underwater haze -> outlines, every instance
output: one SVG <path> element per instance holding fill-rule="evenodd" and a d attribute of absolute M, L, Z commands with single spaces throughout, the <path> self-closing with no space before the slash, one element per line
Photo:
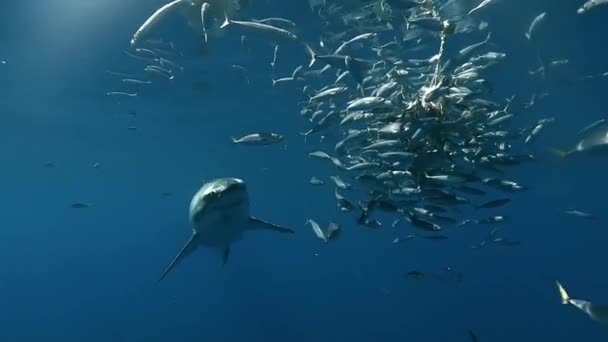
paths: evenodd
<path fill-rule="evenodd" d="M 168 2 L 163 0 L 46 0 L 0 2 L 0 85 L 1 226 L 0 239 L 0 341 L 131 341 L 303 341 L 607 341 L 608 315 L 595 317 L 570 298 L 561 298 L 555 281 L 562 283 L 572 297 L 608 306 L 607 239 L 608 153 L 591 153 L 608 143 L 605 126 L 599 140 L 589 134 L 605 124 L 608 72 L 605 22 L 608 17 L 608 4 L 577 13 L 585 0 L 493 0 L 472 13 L 480 0 L 242 0 L 227 14 L 232 22 L 220 29 L 225 17 L 210 12 L 208 43 L 181 8 L 166 14 L 136 45 L 129 42 L 148 17 Z M 156 281 L 193 232 L 187 212 L 193 195 L 203 184 L 227 176 L 246 181 L 252 216 L 295 231 L 295 235 L 252 230 L 233 243 L 224 265 L 216 249 L 201 247 L 181 261 L 160 283 Z M 340 227 L 339 237 L 316 236 L 307 220 L 316 220 L 324 231 L 331 221 Z M 412 165 L 386 162 L 384 152 L 416 152 Z M 450 66 L 445 63 L 465 47 L 483 41 L 491 31 L 490 40 Z M 285 136 L 277 141 L 234 143 L 231 137 L 267 138 L 267 131 Z M 377 34 L 351 44 L 340 54 L 334 52 L 341 43 L 365 32 Z M 507 55 L 496 65 L 477 57 L 494 50 Z M 264 18 L 286 18 L 297 26 L 274 20 L 266 27 L 245 26 Z M 383 139 L 378 128 L 398 122 L 400 132 Z M 490 187 L 494 180 L 509 180 L 523 192 Z M 341 154 L 334 145 L 358 130 L 366 138 L 349 140 Z M 371 96 L 391 80 L 397 88 L 389 96 Z M 315 100 L 321 91 L 345 84 L 340 94 Z M 380 103 L 358 110 L 352 101 L 372 97 Z M 297 40 L 277 37 L 277 26 L 297 35 Z M 454 33 L 444 26 L 434 29 L 432 21 L 457 23 Z M 525 35 L 534 19 L 545 11 L 528 40 Z M 336 201 L 336 191 L 347 197 L 352 209 Z M 291 76 L 301 64 L 300 76 L 273 84 L 273 80 Z M 333 115 L 331 123 L 321 128 L 318 117 Z M 394 190 L 407 186 L 415 195 L 401 196 Z M 465 75 L 454 66 L 480 66 Z M 184 0 L 181 6 L 201 6 L 202 0 Z M 507 217 L 506 222 L 480 222 L 495 216 Z M 348 184 L 343 188 L 329 177 L 337 175 Z M 310 157 L 313 151 L 325 151 L 332 157 Z M 440 38 L 445 40 L 445 53 L 438 53 Z M 323 180 L 323 185 L 311 185 L 311 176 Z M 315 51 L 315 65 L 305 44 Z M 600 123 L 579 135 L 579 131 L 593 123 Z M 209 1 L 212 7 L 231 0 Z M 399 169 L 401 176 L 382 176 Z M 347 123 L 349 113 L 362 114 Z M 469 193 L 483 188 L 484 197 Z M 345 70 L 345 82 L 335 80 Z M 501 165 L 505 153 L 513 157 Z M 583 140 L 581 151 L 571 152 Z"/>

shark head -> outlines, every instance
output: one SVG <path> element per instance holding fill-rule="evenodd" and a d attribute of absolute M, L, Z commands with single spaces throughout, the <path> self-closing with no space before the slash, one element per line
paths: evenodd
<path fill-rule="evenodd" d="M 243 180 L 236 178 L 220 178 L 209 182 L 202 186 L 193 197 L 190 204 L 189 213 L 189 218 L 194 230 L 198 233 L 200 229 L 204 229 L 205 220 L 228 213 L 232 215 L 230 219 L 234 220 L 238 219 L 245 220 L 249 218 L 249 199 L 246 185 Z"/>
<path fill-rule="evenodd" d="M 269 230 L 284 233 L 294 233 L 292 230 L 263 221 L 250 215 L 249 210 L 249 198 L 246 184 L 243 180 L 236 178 L 219 178 L 206 183 L 194 194 L 189 207 L 189 218 L 192 225 L 192 233 L 185 245 L 162 274 L 159 281 L 163 279 L 181 260 L 190 255 L 200 246 L 216 248 L 220 251 L 222 264 L 226 263 L 229 256 L 231 243 L 241 239 L 245 231 L 252 230 Z"/>

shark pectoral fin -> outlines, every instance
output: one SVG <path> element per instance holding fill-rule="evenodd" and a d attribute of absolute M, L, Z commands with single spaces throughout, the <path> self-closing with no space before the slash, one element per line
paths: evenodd
<path fill-rule="evenodd" d="M 263 230 L 270 230 L 282 233 L 288 233 L 292 234 L 296 232 L 293 230 L 273 224 L 256 218 L 252 216 L 251 216 L 249 220 L 249 228 L 252 229 L 256 230 L 260 229 Z"/>
<path fill-rule="evenodd" d="M 557 288 L 560 295 L 561 303 L 564 304 L 569 304 L 571 300 L 566 290 L 563 286 L 559 281 L 556 281 Z"/>
<path fill-rule="evenodd" d="M 222 266 L 224 266 L 227 262 L 229 258 L 230 252 L 230 245 L 227 245 L 221 248 L 220 249 L 220 254 Z"/>
<path fill-rule="evenodd" d="M 160 282 L 178 263 L 186 257 L 192 254 L 196 249 L 198 245 L 198 233 L 193 233 L 190 238 L 179 253 L 177 255 L 165 270 L 160 277 L 157 282 Z"/>

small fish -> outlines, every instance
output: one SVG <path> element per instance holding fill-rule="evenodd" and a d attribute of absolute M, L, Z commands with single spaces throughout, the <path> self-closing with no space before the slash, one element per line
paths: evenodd
<path fill-rule="evenodd" d="M 608 0 L 589 0 L 583 4 L 577 11 L 578 14 L 583 14 L 587 12 L 591 9 L 597 6 L 601 5 L 608 4 Z"/>
<path fill-rule="evenodd" d="M 589 213 L 577 210 L 568 210 L 563 213 L 570 215 L 583 218 L 593 220 L 597 218 L 593 215 Z"/>
<path fill-rule="evenodd" d="M 458 176 L 448 175 L 435 175 L 431 176 L 425 173 L 424 175 L 426 179 L 433 181 L 439 182 L 452 183 L 461 183 L 466 181 L 466 179 L 462 177 Z"/>
<path fill-rule="evenodd" d="M 272 62 L 270 64 L 273 72 L 275 71 L 275 67 L 277 58 L 278 48 L 279 50 L 279 45 L 277 44 L 274 49 L 273 58 Z M 273 84 L 274 86 L 274 81 Z"/>
<path fill-rule="evenodd" d="M 175 76 L 172 74 L 170 70 L 167 70 L 158 66 L 153 65 L 149 65 L 144 68 L 144 71 L 157 75 L 161 76 L 169 80 L 173 80 Z"/>
<path fill-rule="evenodd" d="M 517 246 L 521 244 L 521 241 L 512 239 L 507 237 L 499 237 L 492 239 L 490 242 L 501 245 L 512 247 Z"/>
<path fill-rule="evenodd" d="M 308 219 L 305 224 L 310 224 L 313 231 L 317 238 L 321 239 L 322 241 L 326 243 L 328 242 L 328 238 L 327 237 L 317 222 L 312 219 Z"/>
<path fill-rule="evenodd" d="M 274 26 L 258 22 L 240 21 L 229 19 L 227 15 L 225 15 L 225 20 L 221 26 L 220 24 L 221 29 L 225 28 L 230 25 L 236 25 L 241 27 L 246 28 L 263 33 L 268 33 L 280 38 L 296 41 L 298 40 L 298 36 L 290 31 Z"/>
<path fill-rule="evenodd" d="M 204 2 L 201 6 L 201 22 L 203 30 L 204 43 L 207 44 L 208 42 L 207 23 L 209 22 L 208 13 L 210 5 L 208 2 Z"/>
<path fill-rule="evenodd" d="M 417 216 L 417 215 L 410 213 L 409 214 L 406 218 L 410 223 L 416 227 L 426 231 L 439 231 L 443 229 L 439 226 L 439 225 Z"/>
<path fill-rule="evenodd" d="M 505 205 L 511 202 L 511 199 L 507 198 L 503 198 L 501 199 L 493 200 L 482 204 L 476 207 L 479 209 L 487 209 L 500 207 Z"/>
<path fill-rule="evenodd" d="M 531 23 L 529 27 L 527 32 L 525 33 L 525 37 L 529 40 L 531 40 L 532 34 L 533 31 L 538 24 L 543 21 L 546 16 L 546 12 L 542 12 L 542 13 L 535 17 Z"/>
<path fill-rule="evenodd" d="M 142 48 L 136 48 L 135 51 L 143 55 L 148 55 L 146 56 L 152 59 L 155 59 L 159 57 L 157 53 L 154 51 L 148 49 Z"/>
<path fill-rule="evenodd" d="M 486 192 L 472 187 L 463 185 L 463 186 L 458 187 L 458 190 L 469 194 L 480 196 L 482 196 L 486 194 Z"/>
<path fill-rule="evenodd" d="M 415 280 L 421 280 L 425 278 L 424 273 L 423 273 L 419 271 L 413 270 L 414 271 L 410 271 L 405 275 L 409 278 Z"/>
<path fill-rule="evenodd" d="M 326 231 L 325 235 L 327 238 L 327 240 L 330 240 L 338 238 L 341 233 L 341 229 L 339 225 L 337 223 L 331 222 L 330 223 Z"/>
<path fill-rule="evenodd" d="M 264 145 L 275 144 L 280 142 L 284 139 L 283 135 L 277 133 L 265 132 L 261 132 L 259 133 L 255 133 L 244 136 L 240 138 L 231 137 L 232 142 L 235 144 L 260 145 Z"/>
<path fill-rule="evenodd" d="M 170 60 L 169 60 L 162 57 L 159 60 L 160 63 L 162 67 L 167 68 L 179 69 L 181 71 L 185 70 L 184 69 L 184 67 L 179 65 L 176 63 Z M 169 70 L 168 70 L 166 71 L 171 71 Z"/>
<path fill-rule="evenodd" d="M 496 216 L 488 217 L 477 221 L 476 223 L 481 224 L 494 224 L 503 222 L 507 220 L 507 217 L 499 215 Z"/>
<path fill-rule="evenodd" d="M 107 92 L 106 95 L 109 96 L 122 96 L 131 97 L 135 97 L 139 94 L 135 93 L 131 93 L 121 92 L 111 91 L 113 92 Z"/>
<path fill-rule="evenodd" d="M 343 190 L 346 190 L 350 188 L 352 186 L 348 183 L 347 183 L 344 181 L 338 176 L 329 176 L 337 187 Z"/>
<path fill-rule="evenodd" d="M 310 180 L 310 184 L 320 186 L 325 184 L 326 183 L 322 180 L 318 178 L 313 176 Z"/>
<path fill-rule="evenodd" d="M 406 235 L 408 236 L 396 237 L 395 238 L 392 242 L 394 244 L 400 243 L 400 242 L 408 240 L 415 238 L 415 235 Z"/>
<path fill-rule="evenodd" d="M 84 208 L 88 208 L 92 205 L 91 204 L 82 202 L 75 202 L 71 204 L 71 207 L 74 208 L 79 209 Z"/>
<path fill-rule="evenodd" d="M 298 26 L 294 22 L 284 18 L 278 18 L 274 17 L 276 18 L 264 18 L 266 19 L 255 20 L 255 21 L 266 24 L 274 22 L 288 25 L 289 26 L 295 27 Z M 241 3 L 245 2 L 243 1 L 245 0 L 241 0 Z"/>
<path fill-rule="evenodd" d="M 317 159 L 326 160 L 330 160 L 332 157 L 328 154 L 326 152 L 320 151 L 309 152 L 309 157 Z"/>
<path fill-rule="evenodd" d="M 470 15 L 475 12 L 483 8 L 493 1 L 494 0 L 483 0 L 479 5 L 472 9 L 466 14 L 469 15 Z"/>
<path fill-rule="evenodd" d="M 272 86 L 274 87 L 277 83 L 281 83 L 285 82 L 294 81 L 294 78 L 292 77 L 281 77 L 283 78 L 273 79 L 272 80 Z"/>
<path fill-rule="evenodd" d="M 121 80 L 123 83 L 136 84 L 150 84 L 153 82 L 149 81 L 146 81 L 135 79 L 126 78 Z"/>

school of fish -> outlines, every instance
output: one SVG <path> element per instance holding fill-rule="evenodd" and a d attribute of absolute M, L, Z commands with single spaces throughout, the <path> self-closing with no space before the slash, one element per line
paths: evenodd
<path fill-rule="evenodd" d="M 491 0 L 476 1 L 477 6 L 467 7 L 460 0 L 309 0 L 310 8 L 324 24 L 324 29 L 317 41 L 306 41 L 299 35 L 297 22 L 284 18 L 248 19 L 243 14 L 256 2 L 240 0 L 174 0 L 153 12 L 133 34 L 127 55 L 147 63 L 143 69 L 151 78 L 141 79 L 130 73 L 108 71 L 124 83 L 138 86 L 137 90 L 109 90 L 107 96 L 136 97 L 151 81 L 173 79 L 181 70 L 179 49 L 170 41 L 160 39 L 158 24 L 173 13 L 181 15 L 195 32 L 205 53 L 213 53 L 208 47 L 211 41 L 223 38 L 225 30 L 238 30 L 244 45 L 249 34 L 265 37 L 274 45 L 271 64 L 274 71 L 280 47 L 298 48 L 309 58 L 307 64 L 293 66 L 293 72 L 285 77 L 270 77 L 268 86 L 289 85 L 301 90 L 303 100 L 292 108 L 302 119 L 301 137 L 310 148 L 311 163 L 320 163 L 334 174 L 327 181 L 310 174 L 310 184 L 316 186 L 334 185 L 326 194 L 335 197 L 338 212 L 352 215 L 354 225 L 377 230 L 391 222 L 410 232 L 395 237 L 393 243 L 419 238 L 443 241 L 464 224 L 496 225 L 510 219 L 497 213 L 529 188 L 510 177 L 511 169 L 536 160 L 526 147 L 557 119 L 553 117 L 537 118 L 522 126 L 520 114 L 546 94 L 533 94 L 529 103 L 517 106 L 515 96 L 496 100 L 487 71 L 499 67 L 509 56 L 495 47 L 490 26 L 475 16 L 489 7 L 501 4 Z M 573 147 L 553 148 L 554 155 L 562 159 L 608 151 L 608 122 L 601 120 L 582 129 Z M 226 143 L 250 145 L 278 144 L 288 137 L 276 132 L 251 132 L 241 137 L 230 137 Z M 561 303 L 574 305 L 595 320 L 608 322 L 606 313 L 589 302 L 571 299 L 558 281 Z M 326 229 L 310 217 L 306 222 L 318 239 L 327 243 L 344 234 L 339 226 L 331 221 Z M 520 240 L 499 235 L 496 227 L 480 242 L 470 248 L 480 248 L 490 244 L 517 246 Z M 535 32 L 549 16 L 543 11 L 534 18 L 521 36 L 532 42 Z M 444 47 L 453 37 L 478 36 L 477 41 L 448 53 Z M 529 75 L 540 75 L 569 62 L 564 60 L 546 62 L 539 58 L 540 68 Z M 577 12 L 583 14 L 608 1 L 589 0 Z M 593 220 L 594 215 L 569 207 L 565 214 Z M 407 277 L 421 279 L 422 272 L 412 270 Z M 246 68 L 234 65 L 245 77 Z M 608 77 L 606 73 L 586 78 Z"/>

